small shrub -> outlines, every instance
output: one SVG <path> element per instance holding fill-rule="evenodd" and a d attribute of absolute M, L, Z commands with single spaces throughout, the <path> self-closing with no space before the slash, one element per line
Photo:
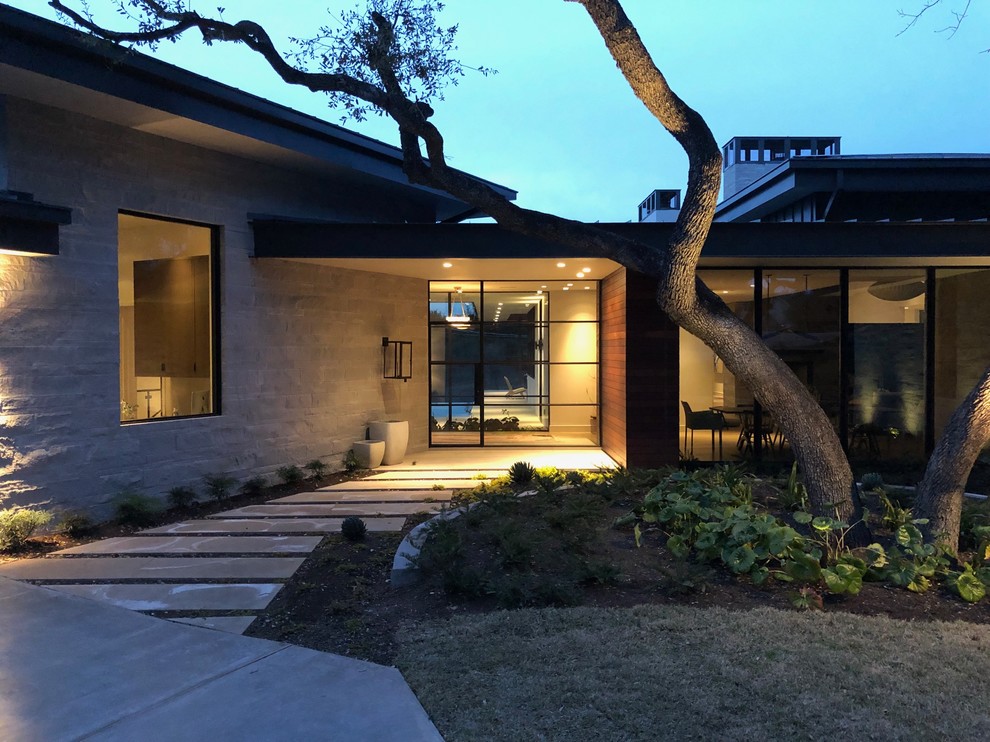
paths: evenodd
<path fill-rule="evenodd" d="M 161 513 L 161 506 L 156 500 L 140 493 L 131 491 L 124 491 L 117 496 L 114 501 L 117 522 L 123 525 L 142 527 L 153 524 Z"/>
<path fill-rule="evenodd" d="M 358 470 L 361 468 L 360 463 L 354 451 L 349 449 L 344 456 L 342 462 L 342 464 L 346 472 L 350 473 Z"/>
<path fill-rule="evenodd" d="M 267 484 L 266 478 L 262 476 L 254 476 L 242 483 L 239 489 L 240 494 L 247 496 L 256 496 L 262 494 Z"/>
<path fill-rule="evenodd" d="M 311 478 L 317 480 L 321 479 L 327 475 L 329 469 L 328 465 L 318 459 L 314 459 L 306 464 L 304 468 L 311 473 Z"/>
<path fill-rule="evenodd" d="M 55 533 L 71 538 L 78 538 L 87 536 L 93 533 L 96 527 L 94 523 L 90 517 L 81 513 L 67 513 L 61 519 L 55 527 Z"/>
<path fill-rule="evenodd" d="M 204 477 L 204 482 L 206 486 L 207 492 L 215 501 L 220 502 L 228 498 L 233 487 L 236 483 L 235 479 L 225 474 L 209 474 Z"/>
<path fill-rule="evenodd" d="M 517 461 L 511 465 L 508 476 L 511 484 L 518 486 L 524 486 L 530 484 L 533 480 L 535 471 L 532 465 L 527 462 Z"/>
<path fill-rule="evenodd" d="M 51 519 L 51 514 L 41 510 L 17 507 L 0 510 L 0 551 L 14 551 L 22 549 L 28 538 L 39 528 L 47 524 Z"/>
<path fill-rule="evenodd" d="M 551 466 L 539 467 L 534 470 L 533 479 L 539 488 L 546 492 L 552 492 L 565 484 L 565 479 L 564 475 L 558 468 Z"/>
<path fill-rule="evenodd" d="M 347 540 L 353 542 L 363 540 L 367 531 L 366 525 L 360 517 L 356 516 L 349 516 L 342 521 L 341 526 L 341 534 Z"/>
<path fill-rule="evenodd" d="M 297 465 L 288 465 L 277 468 L 276 474 L 283 483 L 287 485 L 297 485 L 302 482 L 304 478 L 302 470 Z"/>
<path fill-rule="evenodd" d="M 197 498 L 197 493 L 191 487 L 185 486 L 177 486 L 170 489 L 168 493 L 168 499 L 170 504 L 175 508 L 184 509 L 190 506 Z"/>
<path fill-rule="evenodd" d="M 868 491 L 879 490 L 883 488 L 884 484 L 883 478 L 881 474 L 877 472 L 871 472 L 863 475 L 861 481 L 862 490 Z"/>

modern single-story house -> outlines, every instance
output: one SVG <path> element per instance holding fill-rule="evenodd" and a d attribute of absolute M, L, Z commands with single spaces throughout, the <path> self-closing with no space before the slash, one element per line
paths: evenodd
<path fill-rule="evenodd" d="M 240 479 L 316 458 L 337 462 L 375 419 L 407 419 L 412 453 L 430 446 L 599 446 L 621 463 L 632 466 L 675 463 L 679 458 L 681 400 L 700 408 L 742 406 L 748 401 L 709 352 L 680 333 L 655 307 L 652 280 L 604 259 L 505 232 L 495 225 L 460 223 L 478 214 L 448 195 L 408 184 L 396 148 L 22 12 L 0 6 L 0 459 L 0 494 L 19 504 L 38 502 L 99 513 L 117 492 L 132 486 L 154 495 L 222 471 Z M 985 216 L 965 223 L 717 223 L 703 258 L 704 276 L 820 394 L 849 444 L 867 419 L 886 437 L 922 451 L 989 355 L 981 328 L 990 286 L 989 229 Z M 662 246 L 672 225 L 650 219 L 602 226 Z M 976 166 L 977 191 L 990 192 L 990 157 Z M 774 166 L 797 167 L 796 157 Z"/>

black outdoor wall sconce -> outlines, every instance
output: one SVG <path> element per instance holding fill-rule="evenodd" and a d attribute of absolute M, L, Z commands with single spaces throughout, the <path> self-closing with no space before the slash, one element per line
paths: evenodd
<path fill-rule="evenodd" d="M 382 337 L 383 379 L 400 379 L 405 382 L 412 378 L 412 341 L 399 341 L 391 340 L 387 337 Z"/>

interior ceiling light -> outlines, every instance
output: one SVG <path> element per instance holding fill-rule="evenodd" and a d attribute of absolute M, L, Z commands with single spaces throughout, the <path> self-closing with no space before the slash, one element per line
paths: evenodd
<path fill-rule="evenodd" d="M 878 281 L 874 283 L 867 289 L 868 293 L 881 300 L 903 302 L 921 296 L 925 291 L 925 284 L 921 281 L 910 279 L 899 281 Z"/>
<path fill-rule="evenodd" d="M 442 264 L 443 268 L 450 268 L 454 265 L 450 262 L 445 262 Z"/>
<path fill-rule="evenodd" d="M 450 301 L 450 314 L 446 317 L 446 321 L 455 325 L 462 325 L 470 323 L 470 319 L 467 314 L 465 306 L 461 296 L 462 292 L 461 287 L 455 286 L 455 290 L 458 295 L 458 301 Z M 457 311 L 458 307 L 460 311 Z"/>
<path fill-rule="evenodd" d="M 536 293 L 538 295 L 542 295 L 543 291 L 541 290 L 537 290 Z"/>
<path fill-rule="evenodd" d="M 559 268 L 563 268 L 566 267 L 566 263 L 562 262 L 559 262 L 555 265 Z"/>
<path fill-rule="evenodd" d="M 590 273 L 590 268 L 586 267 L 581 269 L 583 273 Z"/>
<path fill-rule="evenodd" d="M 584 288 L 585 290 L 589 290 L 592 288 L 589 286 L 585 286 Z"/>
<path fill-rule="evenodd" d="M 578 272 L 576 275 L 577 278 L 584 278 L 585 274 L 582 272 Z"/>
<path fill-rule="evenodd" d="M 566 291 L 570 290 L 568 289 L 570 288 L 566 286 L 561 290 Z"/>
<path fill-rule="evenodd" d="M 575 284 L 571 283 L 567 283 L 566 285 L 567 287 L 571 287 Z"/>
<path fill-rule="evenodd" d="M 547 285 L 541 285 L 542 290 L 543 289 L 547 289 Z"/>

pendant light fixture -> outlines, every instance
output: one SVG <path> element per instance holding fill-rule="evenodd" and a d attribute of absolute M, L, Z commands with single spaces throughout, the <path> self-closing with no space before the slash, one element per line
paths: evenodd
<path fill-rule="evenodd" d="M 446 321 L 454 325 L 465 325 L 470 323 L 470 318 L 467 313 L 462 297 L 461 298 L 462 291 L 461 287 L 455 286 L 454 288 L 458 296 L 457 301 L 449 300 L 449 310 L 450 312 L 446 318 Z"/>

